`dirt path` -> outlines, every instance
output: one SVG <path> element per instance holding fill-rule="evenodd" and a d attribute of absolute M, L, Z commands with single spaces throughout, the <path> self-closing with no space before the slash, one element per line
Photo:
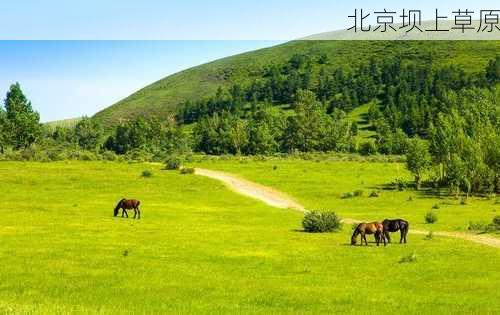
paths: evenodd
<path fill-rule="evenodd" d="M 195 174 L 201 176 L 212 178 L 222 182 L 230 189 L 238 193 L 261 201 L 273 207 L 284 209 L 291 209 L 302 212 L 306 212 L 306 208 L 289 196 L 279 191 L 269 187 L 252 182 L 235 175 L 223 172 L 204 169 L 196 168 Z M 497 248 L 500 248 L 500 239 L 483 235 L 479 235 L 462 232 L 448 232 L 436 231 L 432 234 L 437 236 L 457 238 Z M 428 234 L 428 231 L 418 230 L 409 230 L 413 234 L 424 235 Z M 347 224 L 357 223 L 361 221 L 346 218 L 342 221 Z"/>

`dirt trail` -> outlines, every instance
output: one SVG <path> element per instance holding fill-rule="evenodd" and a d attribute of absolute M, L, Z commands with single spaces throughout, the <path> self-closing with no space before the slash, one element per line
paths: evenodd
<path fill-rule="evenodd" d="M 204 169 L 196 168 L 195 174 L 201 176 L 212 178 L 222 182 L 230 189 L 238 193 L 261 201 L 273 207 L 284 209 L 291 209 L 302 212 L 306 211 L 305 207 L 286 194 L 269 187 L 255 183 L 229 173 Z M 433 235 L 437 236 L 457 238 L 497 248 L 500 248 L 500 239 L 483 235 L 479 235 L 462 232 L 454 232 L 434 231 Z M 410 229 L 410 234 L 427 235 L 428 231 Z M 351 224 L 361 222 L 357 220 L 346 218 L 342 221 L 347 224 Z"/>

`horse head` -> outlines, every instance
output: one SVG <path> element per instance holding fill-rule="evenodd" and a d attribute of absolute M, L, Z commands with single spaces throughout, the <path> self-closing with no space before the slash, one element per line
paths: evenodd
<path fill-rule="evenodd" d="M 357 241 L 355 237 L 352 237 L 351 240 L 351 245 L 354 246 L 357 244 Z"/>
<path fill-rule="evenodd" d="M 114 210 L 114 217 L 118 217 L 117 216 L 119 212 L 120 207 L 121 208 L 123 200 L 124 201 L 126 200 L 124 199 L 123 199 L 119 201 Z"/>

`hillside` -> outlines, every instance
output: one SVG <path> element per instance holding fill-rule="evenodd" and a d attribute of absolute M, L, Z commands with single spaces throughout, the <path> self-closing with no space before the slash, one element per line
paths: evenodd
<path fill-rule="evenodd" d="M 150 85 L 115 104 L 96 114 L 94 118 L 108 126 L 114 125 L 123 119 L 128 119 L 136 117 L 166 116 L 175 112 L 180 104 L 187 100 L 195 100 L 211 95 L 221 86 L 227 86 L 230 82 L 247 83 L 261 75 L 261 70 L 263 66 L 284 62 L 296 54 L 323 54 L 327 56 L 331 67 L 337 67 L 343 65 L 355 65 L 372 58 L 381 59 L 391 56 L 400 56 L 404 58 L 416 60 L 424 56 L 431 56 L 435 64 L 442 65 L 454 64 L 469 72 L 482 71 L 489 60 L 495 57 L 500 50 L 500 41 L 293 41 L 281 45 L 225 58 L 180 72 L 162 79 Z"/>

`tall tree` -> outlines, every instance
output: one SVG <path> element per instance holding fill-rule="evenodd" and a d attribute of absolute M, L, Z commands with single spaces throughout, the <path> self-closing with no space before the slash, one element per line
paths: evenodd
<path fill-rule="evenodd" d="M 19 83 L 11 85 L 4 102 L 5 106 L 5 114 L 10 130 L 10 142 L 16 149 L 27 148 L 38 139 L 41 133 L 41 126 L 39 122 L 40 118 L 38 113 L 32 109 L 31 103 L 23 93 Z"/>
<path fill-rule="evenodd" d="M 8 122 L 5 111 L 1 107 L 0 109 L 0 153 L 4 153 L 5 148 L 8 144 L 9 138 L 8 132 L 9 130 L 8 126 Z"/>
<path fill-rule="evenodd" d="M 421 184 L 424 173 L 430 168 L 431 164 L 431 157 L 427 145 L 424 141 L 417 137 L 413 138 L 408 141 L 407 152 L 406 156 L 407 158 L 407 168 L 414 174 L 416 186 L 417 189 L 420 189 Z"/>

